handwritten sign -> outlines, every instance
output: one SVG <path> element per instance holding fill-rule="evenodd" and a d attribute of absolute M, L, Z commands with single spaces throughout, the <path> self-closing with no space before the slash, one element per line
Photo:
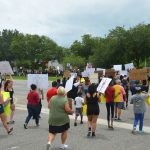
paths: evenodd
<path fill-rule="evenodd" d="M 104 94 L 105 92 L 105 91 L 110 83 L 112 79 L 108 78 L 103 78 L 100 83 L 98 87 L 97 86 L 97 91 Z"/>

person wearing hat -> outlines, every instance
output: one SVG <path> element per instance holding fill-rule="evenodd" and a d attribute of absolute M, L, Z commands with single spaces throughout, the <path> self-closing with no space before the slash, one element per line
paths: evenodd
<path fill-rule="evenodd" d="M 134 94 L 131 98 L 131 104 L 133 104 L 134 117 L 134 121 L 132 133 L 135 134 L 136 132 L 136 128 L 139 120 L 139 132 L 142 133 L 143 133 L 143 126 L 144 118 L 144 114 L 146 111 L 146 106 L 145 102 L 149 95 L 144 93 L 142 93 L 142 88 L 140 86 L 136 86 L 138 87 L 135 87 L 136 94 Z"/>
<path fill-rule="evenodd" d="M 70 108 L 64 87 L 60 86 L 57 91 L 57 95 L 52 97 L 49 102 L 48 106 L 50 110 L 49 113 L 49 132 L 48 141 L 47 145 L 46 150 L 50 150 L 51 146 L 51 143 L 54 141 L 56 134 L 61 133 L 61 140 L 62 144 L 60 148 L 61 149 L 65 149 L 69 146 L 65 144 L 65 143 L 67 139 L 67 131 L 70 127 L 70 122 L 69 117 L 68 115 L 73 113 L 74 111 Z"/>

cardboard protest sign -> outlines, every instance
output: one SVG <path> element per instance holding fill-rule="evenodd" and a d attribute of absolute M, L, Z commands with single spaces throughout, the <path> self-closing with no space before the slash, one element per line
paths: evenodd
<path fill-rule="evenodd" d="M 106 69 L 105 74 L 106 77 L 115 77 L 116 73 L 114 69 Z"/>
<path fill-rule="evenodd" d="M 114 65 L 113 68 L 115 71 L 121 71 L 122 69 L 122 65 Z"/>
<path fill-rule="evenodd" d="M 48 87 L 48 74 L 28 74 L 27 79 L 27 87 L 30 88 L 31 84 L 34 84 L 38 87 L 36 88 L 43 89 L 47 89 Z"/>
<path fill-rule="evenodd" d="M 132 80 L 147 80 L 148 79 L 147 74 L 147 70 L 145 69 L 132 69 L 134 70 L 130 70 L 129 75 L 129 79 Z"/>
<path fill-rule="evenodd" d="M 97 86 L 97 91 L 104 94 L 106 89 L 107 89 L 108 86 L 112 79 L 108 78 L 103 78 L 100 83 L 98 87 Z"/>
<path fill-rule="evenodd" d="M 96 83 L 97 85 L 98 81 L 98 73 L 93 73 L 95 74 L 91 74 L 89 77 L 91 83 Z"/>
<path fill-rule="evenodd" d="M 68 78 L 72 75 L 71 74 L 69 70 L 65 70 L 64 73 L 64 77 Z"/>
<path fill-rule="evenodd" d="M 74 77 L 72 77 L 74 76 L 70 77 L 69 81 L 68 79 L 65 86 L 65 91 L 68 92 L 71 90 L 72 90 Z"/>
<path fill-rule="evenodd" d="M 132 63 L 128 63 L 130 64 L 125 64 L 125 70 L 130 70 L 134 68 L 134 64 Z"/>
<path fill-rule="evenodd" d="M 2 75 L 6 74 L 7 75 L 13 75 L 14 74 L 9 62 L 7 61 L 0 61 L 0 71 Z"/>

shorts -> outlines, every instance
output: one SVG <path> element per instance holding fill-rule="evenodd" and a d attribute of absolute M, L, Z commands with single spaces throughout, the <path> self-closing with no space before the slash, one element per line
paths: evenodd
<path fill-rule="evenodd" d="M 57 126 L 49 125 L 49 133 L 55 134 L 60 133 L 67 131 L 70 127 L 70 123 L 67 123 L 61 126 Z"/>
<path fill-rule="evenodd" d="M 82 115 L 82 110 L 84 109 L 80 108 L 76 108 L 75 115 L 76 113 L 76 117 L 77 116 L 81 115 L 80 116 Z"/>
<path fill-rule="evenodd" d="M 3 114 L 4 113 L 4 109 L 2 104 L 0 104 L 0 114 Z"/>
<path fill-rule="evenodd" d="M 119 108 L 120 109 L 125 109 L 124 102 L 115 102 L 115 107 Z"/>

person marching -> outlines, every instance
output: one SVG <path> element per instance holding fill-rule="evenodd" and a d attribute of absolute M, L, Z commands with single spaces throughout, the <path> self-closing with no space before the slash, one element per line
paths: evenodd
<path fill-rule="evenodd" d="M 3 104 L 4 106 L 3 95 L 1 93 L 1 83 L 0 85 L 0 118 L 4 127 L 9 135 L 10 134 L 11 134 L 13 130 L 13 128 L 10 128 L 10 130 L 7 124 L 7 118 L 4 112 L 4 108 Z M 9 100 L 8 99 L 8 101 L 9 101 Z"/>
<path fill-rule="evenodd" d="M 113 126 L 114 111 L 114 104 L 115 90 L 113 86 L 112 82 L 111 82 L 105 92 L 106 102 L 107 115 L 108 127 L 110 129 L 114 129 Z M 110 126 L 110 122 L 111 120 L 111 124 Z"/>
<path fill-rule="evenodd" d="M 34 84 L 32 84 L 31 87 L 31 89 L 29 93 L 28 92 L 27 101 L 28 116 L 27 116 L 24 124 L 24 128 L 27 129 L 28 129 L 27 126 L 32 116 L 33 117 L 34 117 L 37 128 L 39 125 L 39 109 L 40 109 L 39 105 L 40 99 L 39 95 L 37 91 L 37 86 Z"/>
<path fill-rule="evenodd" d="M 75 119 L 74 126 L 77 126 L 77 119 L 80 114 L 81 120 L 80 124 L 83 124 L 83 116 L 82 112 L 83 106 L 82 108 L 84 101 L 84 99 L 82 97 L 82 92 L 79 92 L 77 97 L 76 97 L 74 102 L 75 106 Z"/>
<path fill-rule="evenodd" d="M 87 137 L 90 137 L 92 134 L 92 138 L 93 137 L 97 136 L 95 135 L 97 120 L 100 112 L 99 105 L 99 95 L 96 91 L 97 86 L 96 85 L 92 83 L 89 87 L 88 90 L 88 92 L 85 97 L 85 104 L 87 104 L 87 110 L 88 126 L 88 132 Z"/>
<path fill-rule="evenodd" d="M 135 87 L 136 94 L 134 94 L 131 98 L 131 104 L 133 104 L 134 117 L 134 121 L 132 133 L 135 134 L 136 132 L 136 128 L 139 120 L 139 132 L 141 133 L 145 132 L 143 130 L 144 114 L 146 111 L 146 106 L 145 102 L 149 95 L 147 94 L 142 93 L 142 88 L 140 86 L 136 86 L 138 87 Z"/>
<path fill-rule="evenodd" d="M 115 120 L 121 121 L 121 117 L 120 119 L 121 115 L 122 109 L 125 109 L 124 102 L 125 100 L 126 102 L 126 94 L 124 89 L 121 85 L 121 80 L 116 80 L 116 82 L 117 84 L 113 86 L 115 90 L 115 96 L 114 100 L 115 104 Z"/>
<path fill-rule="evenodd" d="M 52 97 L 49 102 L 48 106 L 50 110 L 49 111 L 49 130 L 48 141 L 47 145 L 46 150 L 50 150 L 52 142 L 53 142 L 56 136 L 56 134 L 61 133 L 61 140 L 62 146 L 61 144 L 60 149 L 64 149 L 68 148 L 68 144 L 67 146 L 65 143 L 67 139 L 68 134 L 67 132 L 70 127 L 70 123 L 69 116 L 67 115 L 74 113 L 74 111 L 70 108 L 64 87 L 60 86 L 57 91 L 57 95 Z"/>
<path fill-rule="evenodd" d="M 13 85 L 13 81 L 11 80 L 6 80 L 5 84 L 4 85 L 4 90 L 5 92 L 9 92 L 10 94 L 11 102 L 10 100 L 11 106 L 10 105 L 11 108 L 10 121 L 8 121 L 8 124 L 13 124 L 16 122 L 12 119 L 14 118 L 15 108 L 14 100 L 13 96 L 14 94 Z"/>

